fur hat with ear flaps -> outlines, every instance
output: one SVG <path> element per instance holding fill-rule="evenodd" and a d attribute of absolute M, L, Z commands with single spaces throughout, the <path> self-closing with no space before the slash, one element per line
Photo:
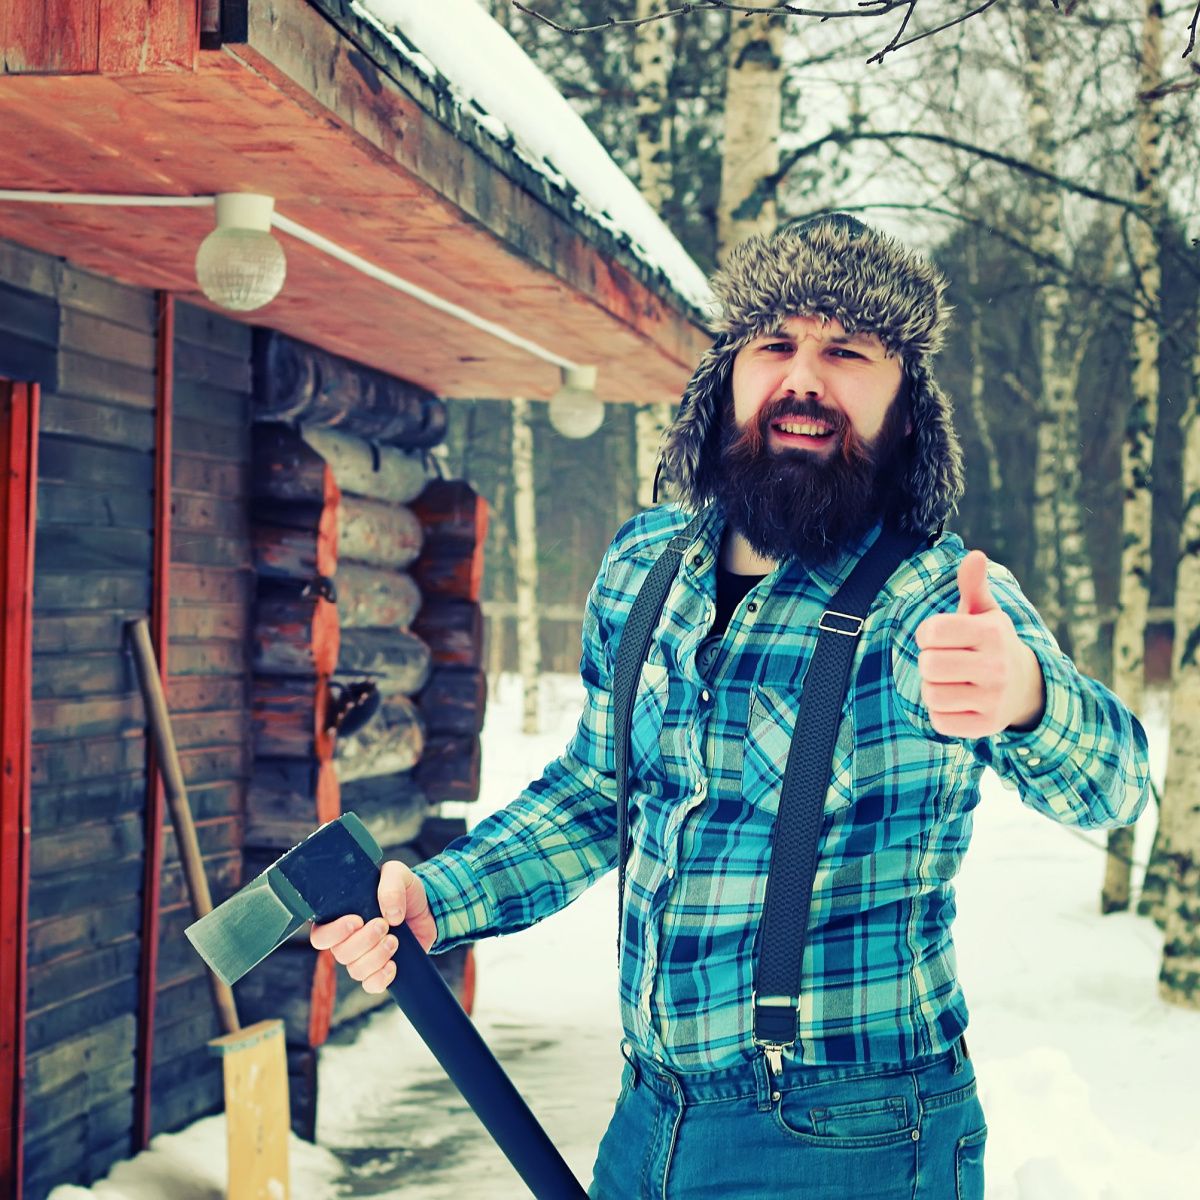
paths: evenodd
<path fill-rule="evenodd" d="M 719 455 L 721 410 L 729 392 L 734 355 L 753 338 L 779 328 L 788 316 L 819 316 L 838 320 L 848 333 L 876 333 L 888 351 L 901 355 L 913 433 L 911 462 L 901 484 L 895 515 L 903 529 L 932 533 L 954 511 L 963 490 L 962 456 L 951 422 L 951 404 L 932 376 L 928 361 L 939 349 L 950 310 L 944 301 L 945 279 L 927 260 L 850 216 L 834 214 L 784 226 L 769 235 L 755 235 L 735 247 L 711 284 L 720 306 L 715 343 L 705 354 L 685 390 L 677 416 L 665 434 L 662 466 L 676 499 L 694 511 L 712 499 Z"/>

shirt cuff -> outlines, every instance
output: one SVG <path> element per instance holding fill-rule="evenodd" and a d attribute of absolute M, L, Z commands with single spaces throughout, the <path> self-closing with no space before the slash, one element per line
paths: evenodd
<path fill-rule="evenodd" d="M 452 851 L 439 854 L 417 865 L 413 870 L 424 886 L 438 935 L 429 952 L 436 953 L 451 949 L 460 944 L 473 942 L 483 935 L 493 922 L 492 907 L 488 896 L 476 872 L 467 859 L 457 852 Z"/>
<path fill-rule="evenodd" d="M 1021 768 L 1023 774 L 1034 775 L 1052 772 L 1061 766 L 1077 743 L 1082 714 L 1082 707 L 1078 691 L 1077 673 L 1071 662 L 1055 647 L 1033 642 L 1031 646 L 1042 672 L 1045 694 L 1045 710 L 1039 723 L 1031 730 L 1006 730 L 992 737 L 997 752 L 1004 755 Z"/>

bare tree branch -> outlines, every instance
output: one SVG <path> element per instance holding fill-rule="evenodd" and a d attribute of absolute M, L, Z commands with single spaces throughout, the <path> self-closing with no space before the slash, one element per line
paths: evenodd
<path fill-rule="evenodd" d="M 595 25 L 574 27 L 559 24 L 543 14 L 515 0 L 511 0 L 516 9 L 562 33 L 574 36 L 619 27 L 635 27 L 696 12 L 725 10 L 749 15 L 789 15 L 813 17 L 822 20 L 880 16 L 885 15 L 897 9 L 914 6 L 917 0 L 861 0 L 858 8 L 847 10 L 808 9 L 788 3 L 751 5 L 718 0 L 693 0 L 645 17 L 637 18 L 609 18 Z"/>
<path fill-rule="evenodd" d="M 923 131 L 876 131 L 861 129 L 833 130 L 812 142 L 791 152 L 774 176 L 764 180 L 764 186 L 777 186 L 799 161 L 815 153 L 825 144 L 844 145 L 857 141 L 888 141 L 905 139 L 926 141 L 967 152 L 979 158 L 1005 166 L 1034 178 L 1038 178 L 1081 196 L 1118 207 L 1136 216 L 1143 216 L 1142 207 L 1132 200 L 1097 190 L 1086 185 L 1040 169 L 1021 159 L 976 145 L 945 135 Z"/>
<path fill-rule="evenodd" d="M 961 24 L 992 7 L 996 0 L 985 0 L 976 7 L 954 19 L 932 29 L 924 31 L 904 41 L 900 40 L 916 6 L 916 0 L 911 0 L 911 4 L 897 33 L 890 43 L 881 51 L 867 60 L 868 63 L 882 63 L 887 54 L 933 36 L 948 29 Z M 1057 8 L 1057 0 L 1053 1 Z"/>
<path fill-rule="evenodd" d="M 585 26 L 571 26 L 558 23 L 543 13 L 515 0 L 511 0 L 512 6 L 520 12 L 562 34 L 576 36 L 619 27 L 637 27 L 651 22 L 687 16 L 693 13 L 724 11 L 748 15 L 776 16 L 783 15 L 813 18 L 822 21 L 882 17 L 902 9 L 904 14 L 900 27 L 887 46 L 865 61 L 880 64 L 887 55 L 961 24 L 993 7 L 999 0 L 981 0 L 970 10 L 943 24 L 901 41 L 919 0 L 857 0 L 855 7 L 833 10 L 810 8 L 791 3 L 748 4 L 725 0 L 690 0 L 642 18 L 608 18 L 596 24 Z M 1194 50 L 1200 18 L 1200 0 L 1189 25 L 1189 39 L 1182 57 L 1187 58 Z M 1068 19 L 1073 16 L 1078 0 L 1049 0 L 1055 10 Z"/>

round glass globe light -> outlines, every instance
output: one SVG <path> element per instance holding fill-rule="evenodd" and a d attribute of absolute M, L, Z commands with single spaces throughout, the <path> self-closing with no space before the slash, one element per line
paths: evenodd
<path fill-rule="evenodd" d="M 566 386 L 559 390 L 549 403 L 549 417 L 552 427 L 566 438 L 583 439 L 595 433 L 602 424 L 604 416 L 604 403 L 591 391 Z"/>
<path fill-rule="evenodd" d="M 197 251 L 195 268 L 197 280 L 205 296 L 214 303 L 233 311 L 250 311 L 263 306 L 276 297 L 282 288 L 286 273 L 286 261 L 283 248 L 272 234 L 264 230 L 219 226 L 202 241 Z"/>
<path fill-rule="evenodd" d="M 566 438 L 583 439 L 595 433 L 602 423 L 604 415 L 604 404 L 597 396 L 595 390 L 597 371 L 594 366 L 573 366 L 562 369 L 562 386 L 550 401 L 548 413 L 552 427 Z"/>

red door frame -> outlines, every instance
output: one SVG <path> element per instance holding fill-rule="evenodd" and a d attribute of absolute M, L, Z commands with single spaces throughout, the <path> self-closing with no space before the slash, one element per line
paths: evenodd
<path fill-rule="evenodd" d="M 0 380 L 0 594 L 4 621 L 0 647 L 0 939 L 0 1180 L 7 1195 L 20 1198 L 23 1179 L 23 1151 L 27 925 L 30 819 L 30 719 L 32 659 L 32 591 L 35 530 L 39 385 Z"/>
<path fill-rule="evenodd" d="M 148 737 L 144 876 L 135 1097 L 134 1149 L 147 1149 L 152 1135 L 152 1085 L 158 970 L 158 953 L 165 800 L 163 779 Z M 168 687 L 168 638 L 170 603 L 169 593 L 172 515 L 173 401 L 175 306 L 172 294 L 160 291 L 156 297 L 156 441 L 151 633 L 164 690 Z"/>

